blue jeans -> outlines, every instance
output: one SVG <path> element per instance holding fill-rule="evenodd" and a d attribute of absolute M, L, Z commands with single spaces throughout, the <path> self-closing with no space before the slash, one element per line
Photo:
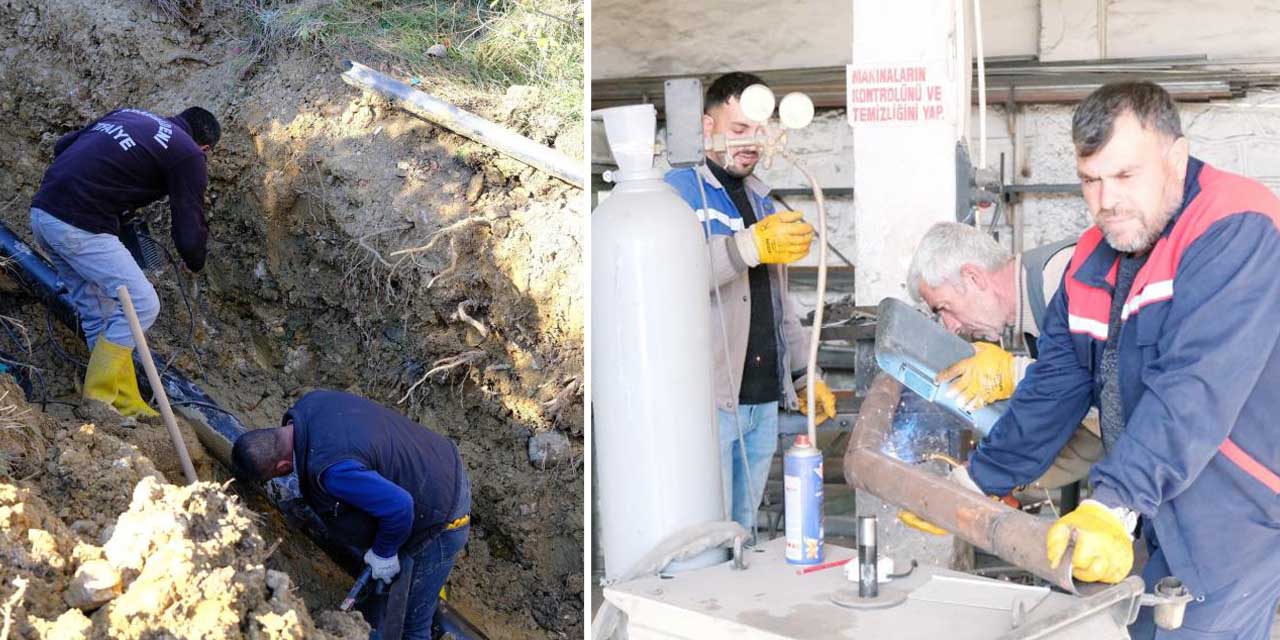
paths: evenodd
<path fill-rule="evenodd" d="M 444 531 L 420 550 L 413 554 L 414 564 L 411 576 L 401 576 L 396 579 L 411 579 L 402 637 L 406 640 L 430 640 L 432 624 L 438 604 L 438 596 L 453 567 L 456 555 L 463 549 L 468 539 L 470 526 L 466 525 L 456 529 Z M 382 597 L 371 594 L 359 608 L 373 629 L 370 639 L 379 640 L 387 599 L 385 592 Z M 455 520 L 469 514 L 471 509 L 471 489 L 469 480 L 463 471 L 458 504 L 449 520 Z"/>
<path fill-rule="evenodd" d="M 69 291 L 70 297 L 79 316 L 82 329 L 91 352 L 100 336 L 118 345 L 132 348 L 136 346 L 126 317 L 116 295 L 117 287 L 126 286 L 144 332 L 152 325 L 159 314 L 160 304 L 155 290 L 129 252 L 115 235 L 90 233 L 64 222 L 39 208 L 32 208 L 29 216 L 35 242 L 45 252 Z"/>
<path fill-rule="evenodd" d="M 777 449 L 778 431 L 778 402 L 751 405 L 739 405 L 738 410 L 738 426 L 734 423 L 734 413 L 717 409 L 722 476 L 725 504 L 734 520 L 750 531 L 753 512 L 757 510 L 761 502 L 768 477 L 771 463 Z M 747 464 L 744 468 L 737 426 L 741 427 L 745 443 Z M 750 478 L 750 491 L 747 485 Z"/>

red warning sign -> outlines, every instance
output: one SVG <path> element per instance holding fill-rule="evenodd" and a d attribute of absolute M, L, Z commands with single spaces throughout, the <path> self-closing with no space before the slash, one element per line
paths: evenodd
<path fill-rule="evenodd" d="M 848 65 L 846 76 L 846 102 L 849 122 L 851 126 L 945 122 L 950 118 L 952 109 L 944 88 L 947 84 L 942 64 L 915 64 L 894 65 Z"/>

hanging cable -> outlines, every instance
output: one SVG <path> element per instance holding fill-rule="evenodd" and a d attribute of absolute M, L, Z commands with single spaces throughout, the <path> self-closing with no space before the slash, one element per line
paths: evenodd
<path fill-rule="evenodd" d="M 982 169 L 987 169 L 987 137 L 986 116 L 987 112 L 986 95 L 985 60 L 984 51 L 981 6 L 981 0 L 973 0 L 975 43 L 976 51 L 978 83 L 979 121 L 980 140 L 979 147 L 979 164 Z"/>
<path fill-rule="evenodd" d="M 45 310 L 45 321 L 48 338 L 48 342 L 58 356 L 65 361 L 82 369 L 87 369 L 88 363 L 67 353 L 62 347 L 57 338 L 53 326 L 50 308 L 46 305 Z"/>
<path fill-rule="evenodd" d="M 719 325 L 725 357 L 725 370 L 729 380 L 731 389 L 738 389 L 738 384 L 733 376 L 720 285 L 714 274 L 714 256 L 711 248 L 710 213 L 702 177 L 695 170 L 695 178 L 698 183 L 702 207 L 702 216 L 706 241 L 706 247 L 711 271 Z M 736 399 L 731 408 L 732 417 L 735 425 L 739 451 L 747 485 L 749 499 L 754 496 L 754 488 L 750 474 L 750 467 L 745 444 L 745 436 L 740 419 Z M 750 525 L 751 543 L 754 547 L 757 542 L 757 509 L 754 505 L 750 510 Z M 732 520 L 732 507 L 733 493 L 731 484 L 729 488 L 729 503 L 724 507 L 729 516 L 728 520 Z M 730 470 L 730 476 L 732 484 L 732 470 Z"/>

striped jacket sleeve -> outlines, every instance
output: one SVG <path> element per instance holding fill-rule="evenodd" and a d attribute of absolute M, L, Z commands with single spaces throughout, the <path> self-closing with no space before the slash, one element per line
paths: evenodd
<path fill-rule="evenodd" d="M 1066 287 L 1060 286 L 1048 306 L 1040 338 L 1037 343 L 1039 358 L 1029 366 L 1025 378 L 1017 385 L 1008 410 L 996 423 L 971 456 L 970 461 L 971 476 L 984 492 L 991 495 L 1006 495 L 1016 487 L 1033 481 L 1047 470 L 1089 409 L 1092 395 L 1092 375 L 1076 355 L 1069 330 Z"/>
<path fill-rule="evenodd" d="M 1216 221 L 1186 248 L 1175 274 L 1167 314 L 1158 332 L 1139 326 L 1138 347 L 1156 349 L 1157 356 L 1143 369 L 1143 392 L 1128 419 L 1125 431 L 1106 458 L 1091 473 L 1095 499 L 1111 506 L 1123 506 L 1153 517 L 1158 506 L 1178 496 L 1195 481 L 1230 435 L 1280 339 L 1280 234 L 1271 218 L 1255 213 L 1237 213 Z"/>
<path fill-rule="evenodd" d="M 741 219 L 733 219 L 725 213 L 715 209 L 713 194 L 706 189 L 707 202 L 705 208 L 703 203 L 704 190 L 698 188 L 700 179 L 693 170 L 668 172 L 666 182 L 675 188 L 681 197 L 698 216 L 705 232 L 709 227 L 711 236 L 708 241 L 711 253 L 712 280 L 711 287 L 723 286 L 740 277 L 751 267 L 759 265 L 760 261 L 750 228 L 740 229 Z"/>

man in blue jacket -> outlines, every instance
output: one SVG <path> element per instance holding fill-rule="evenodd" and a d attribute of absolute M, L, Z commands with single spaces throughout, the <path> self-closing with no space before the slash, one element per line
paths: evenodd
<path fill-rule="evenodd" d="M 1180 578 L 1194 595 L 1181 630 L 1158 637 L 1267 639 L 1280 595 L 1280 445 L 1275 425 L 1280 403 L 1280 200 L 1258 182 L 1222 171 L 1190 156 L 1175 104 L 1165 91 L 1149 81 L 1109 84 L 1091 94 L 1075 111 L 1072 132 L 1084 197 L 1096 223 L 1081 236 L 1063 281 L 1047 312 L 1038 357 L 1012 395 L 1010 408 L 971 456 L 971 478 L 988 494 L 1003 495 L 1043 473 L 1091 405 L 1098 406 L 1105 456 L 1091 471 L 1092 497 L 1052 526 L 1047 542 L 1050 562 L 1071 561 L 1076 579 L 1117 583 L 1130 572 L 1133 561 L 1131 541 L 1138 522 L 1151 557 L 1142 574 L 1149 586 L 1169 574 Z M 1147 608 L 1130 630 L 1135 639 L 1158 636 Z M 1070 558 L 1065 557 L 1072 532 L 1077 536 Z"/>
<path fill-rule="evenodd" d="M 91 353 L 83 388 L 84 397 L 109 404 L 126 416 L 157 416 L 140 395 L 131 356 L 136 345 L 116 293 L 119 286 L 126 286 L 145 332 L 158 317 L 160 306 L 156 292 L 119 238 L 122 216 L 168 195 L 172 214 L 172 238 L 188 270 L 198 272 L 205 264 L 208 231 L 204 215 L 204 195 L 207 184 L 207 155 L 220 138 L 220 125 L 214 116 L 203 108 L 193 107 L 167 118 L 137 109 L 120 109 L 109 113 L 81 129 L 62 136 L 54 145 L 54 158 L 31 205 L 30 217 L 34 240 L 46 254 L 67 287 Z"/>
<path fill-rule="evenodd" d="M 261 482 L 296 472 L 302 497 L 325 524 L 332 541 L 361 550 L 374 579 L 389 582 L 400 572 L 400 557 L 414 557 L 413 574 L 399 578 L 411 580 L 403 629 L 404 639 L 428 639 L 439 595 L 453 566 L 455 557 L 468 540 L 471 498 L 468 474 L 454 443 L 382 405 L 348 393 L 320 390 L 308 393 L 287 411 L 280 427 L 248 431 L 235 441 L 232 452 L 233 471 L 239 480 Z M 361 609 L 375 630 L 382 629 L 385 598 L 370 597 Z"/>
<path fill-rule="evenodd" d="M 712 346 L 715 370 L 715 390 L 725 502 L 733 520 L 750 529 L 764 491 L 770 466 L 777 448 L 779 408 L 805 410 L 808 333 L 801 326 L 787 289 L 785 265 L 807 256 L 814 233 L 798 211 L 775 212 L 766 185 L 753 175 L 760 154 L 757 146 L 737 146 L 726 152 L 709 152 L 704 166 L 671 170 L 665 178 L 699 216 L 711 246 L 713 279 L 709 292 L 714 324 Z M 708 88 L 704 108 L 704 136 L 730 140 L 754 137 L 763 131 L 763 124 L 749 120 L 738 102 L 743 89 L 763 82 L 754 75 L 736 72 L 719 77 Z M 818 423 L 835 416 L 835 396 L 821 379 L 814 386 Z M 720 320 L 727 334 L 721 337 Z"/>

